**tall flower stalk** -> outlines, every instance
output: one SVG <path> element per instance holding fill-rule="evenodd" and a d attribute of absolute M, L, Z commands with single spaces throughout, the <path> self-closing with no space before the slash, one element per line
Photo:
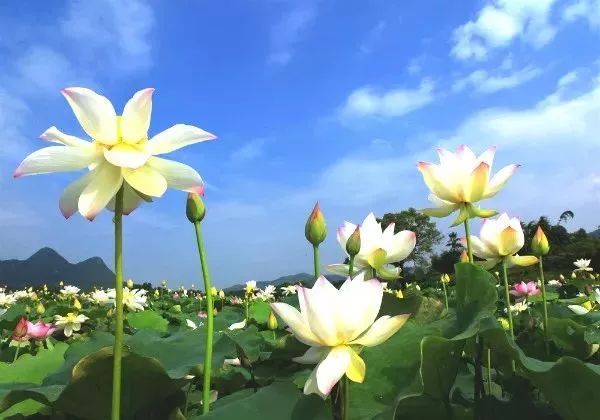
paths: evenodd
<path fill-rule="evenodd" d="M 115 338 L 113 346 L 113 372 L 111 420 L 120 420 L 120 408 L 121 386 L 123 334 L 123 271 L 122 248 L 122 231 L 123 201 L 124 189 L 122 186 L 117 193 L 115 199 L 115 214 L 114 218 L 115 234 L 115 306 Z"/>
<path fill-rule="evenodd" d="M 539 276 L 541 287 L 543 306 L 543 327 L 545 346 L 546 354 L 548 357 L 550 353 L 548 335 L 548 315 L 546 294 L 545 287 L 545 279 L 543 265 L 543 256 L 547 254 L 550 250 L 549 242 L 543 230 L 539 225 L 532 240 L 531 247 L 534 255 L 538 256 L 538 262 Z"/>
<path fill-rule="evenodd" d="M 203 375 L 202 404 L 203 414 L 209 413 L 210 409 L 211 371 L 214 329 L 214 306 L 212 288 L 206 255 L 202 237 L 202 231 L 201 222 L 205 215 L 205 207 L 203 202 L 199 195 L 194 193 L 189 193 L 186 208 L 186 213 L 188 218 L 194 225 L 200 262 L 203 276 L 207 308 L 205 353 Z"/>

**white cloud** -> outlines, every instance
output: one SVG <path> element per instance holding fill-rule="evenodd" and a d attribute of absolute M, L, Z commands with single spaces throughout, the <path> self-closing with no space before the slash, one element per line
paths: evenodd
<path fill-rule="evenodd" d="M 5 90 L 0 89 L 0 137 L 2 140 L 2 146 L 0 149 L 0 157 L 7 158 L 14 160 L 15 157 L 23 155 L 27 147 L 28 140 L 25 131 L 27 127 L 27 121 L 30 116 L 31 112 L 29 108 L 24 101 Z M 8 171 L 1 171 L 5 173 Z"/>
<path fill-rule="evenodd" d="M 478 70 L 471 73 L 465 77 L 459 79 L 454 83 L 452 88 L 456 93 L 472 87 L 477 93 L 487 94 L 496 92 L 502 90 L 511 89 L 523 84 L 535 78 L 541 74 L 541 69 L 531 66 L 509 73 L 494 75 L 485 70 Z"/>
<path fill-rule="evenodd" d="M 363 55 L 367 55 L 371 53 L 377 44 L 381 39 L 387 27 L 387 23 L 383 20 L 381 20 L 369 31 L 365 38 L 362 42 L 360 46 L 360 51 Z"/>
<path fill-rule="evenodd" d="M 248 162 L 256 159 L 260 157 L 264 154 L 264 149 L 267 142 L 265 138 L 259 138 L 250 141 L 246 143 L 236 150 L 230 155 L 230 159 L 231 163 L 236 164 L 240 164 Z"/>
<path fill-rule="evenodd" d="M 284 66 L 288 64 L 293 58 L 295 46 L 302 38 L 316 17 L 316 7 L 312 1 L 306 1 L 300 3 L 284 14 L 280 20 L 271 28 L 270 43 L 270 51 L 267 60 L 270 64 Z"/>
<path fill-rule="evenodd" d="M 67 39 L 81 46 L 79 53 L 91 62 L 97 65 L 99 61 L 98 56 L 103 57 L 102 67 L 108 69 L 119 69 L 127 71 L 148 68 L 152 62 L 152 48 L 149 38 L 154 25 L 154 15 L 150 4 L 141 0 L 136 0 L 124 2 L 117 0 L 87 1 L 78 1 L 72 0 L 68 7 L 67 15 L 60 23 L 60 28 Z"/>
<path fill-rule="evenodd" d="M 587 20 L 589 26 L 596 29 L 600 29 L 600 0 L 577 0 L 568 5 L 563 11 L 563 17 L 566 21 L 571 22 L 581 19 Z"/>
<path fill-rule="evenodd" d="M 339 116 L 343 119 L 349 119 L 369 117 L 381 117 L 385 118 L 394 117 L 399 117 L 426 106 L 434 100 L 434 84 L 431 80 L 423 79 L 417 88 L 398 88 L 387 90 L 379 90 L 369 86 L 364 87 L 357 89 L 350 93 L 345 103 L 339 111 Z"/>
<path fill-rule="evenodd" d="M 497 0 L 488 2 L 480 11 L 476 19 L 469 21 L 455 29 L 453 33 L 453 46 L 451 53 L 456 59 L 467 60 L 471 59 L 482 60 L 486 58 L 491 50 L 507 47 L 518 38 L 527 44 L 537 48 L 544 46 L 552 40 L 556 32 L 556 28 L 550 23 L 550 16 L 553 5 L 558 0 Z"/>

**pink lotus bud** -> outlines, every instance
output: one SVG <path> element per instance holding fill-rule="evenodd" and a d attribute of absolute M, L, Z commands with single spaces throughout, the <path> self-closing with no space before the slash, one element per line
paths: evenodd
<path fill-rule="evenodd" d="M 18 341 L 22 341 L 27 340 L 27 335 L 28 325 L 27 321 L 25 317 L 21 317 L 17 324 L 16 325 L 12 335 L 12 339 Z"/>
<path fill-rule="evenodd" d="M 49 337 L 55 330 L 54 324 L 48 324 L 41 321 L 34 324 L 28 321 L 27 322 L 27 336 L 34 340 L 38 340 L 42 341 Z"/>

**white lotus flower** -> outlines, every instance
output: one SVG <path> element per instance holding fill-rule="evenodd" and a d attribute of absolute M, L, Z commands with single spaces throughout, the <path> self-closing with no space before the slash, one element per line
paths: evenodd
<path fill-rule="evenodd" d="M 157 157 L 191 144 L 213 139 L 215 136 L 197 127 L 181 124 L 175 125 L 148 140 L 148 129 L 150 124 L 153 88 L 144 89 L 136 93 L 125 105 L 122 115 L 118 117 L 110 100 L 89 89 L 78 87 L 71 87 L 62 91 L 83 129 L 92 138 L 91 142 L 61 132 L 55 127 L 51 127 L 42 134 L 41 138 L 61 145 L 43 148 L 30 154 L 15 171 L 14 177 L 26 175 L 89 169 L 87 173 L 67 186 L 60 199 L 59 206 L 64 216 L 68 218 L 78 210 L 85 217 L 92 221 L 104 207 L 114 208 L 114 198 L 119 189 L 124 185 L 124 213 L 129 215 L 143 200 L 150 201 L 151 197 L 161 197 L 168 187 L 199 193 L 203 191 L 202 179 L 194 169 L 186 165 Z"/>
<path fill-rule="evenodd" d="M 254 292 L 256 290 L 257 286 L 257 285 L 256 281 L 252 280 L 245 282 L 245 292 L 246 294 L 250 294 Z"/>
<path fill-rule="evenodd" d="M 548 286 L 557 287 L 563 286 L 561 285 L 563 284 L 559 281 L 554 279 L 550 280 L 547 283 Z"/>
<path fill-rule="evenodd" d="M 514 255 L 524 246 L 524 235 L 518 218 L 510 218 L 505 212 L 496 219 L 485 219 L 480 231 L 480 237 L 471 235 L 470 239 L 474 255 L 485 260 L 480 264 L 489 270 L 504 259 L 509 267 L 513 265 L 528 266 L 537 263 L 538 259 L 534 256 L 524 256 Z M 467 243 L 464 239 L 462 243 Z"/>
<path fill-rule="evenodd" d="M 16 297 L 12 294 L 6 294 L 3 292 L 1 293 L 0 294 L 0 307 L 8 307 L 12 305 L 17 301 Z"/>
<path fill-rule="evenodd" d="M 78 287 L 74 286 L 66 285 L 68 286 L 64 286 L 60 291 L 61 294 L 68 297 L 77 295 L 80 291 L 80 290 Z"/>
<path fill-rule="evenodd" d="M 410 315 L 383 316 L 376 320 L 383 296 L 383 285 L 376 279 L 364 280 L 362 274 L 356 276 L 353 280 L 347 279 L 338 291 L 324 276 L 319 277 L 311 289 L 297 286 L 300 311 L 285 303 L 272 303 L 271 307 L 286 323 L 294 336 L 301 342 L 310 346 L 304 355 L 293 360 L 299 363 L 318 364 L 304 386 L 304 394 L 316 393 L 325 399 L 335 384 L 345 375 L 354 382 L 363 382 L 366 369 L 364 362 L 356 350 L 362 346 L 375 346 L 381 344 L 398 331 Z"/>
<path fill-rule="evenodd" d="M 529 307 L 530 303 L 525 300 L 523 300 L 523 301 L 515 303 L 514 305 L 510 305 L 510 307 L 511 313 L 516 314 L 526 311 Z M 504 308 L 504 312 L 506 313 L 507 312 L 506 308 Z"/>
<path fill-rule="evenodd" d="M 455 153 L 441 148 L 437 149 L 440 161 L 439 165 L 419 161 L 417 166 L 420 171 L 427 186 L 432 193 L 429 198 L 436 206 L 422 210 L 426 214 L 433 217 L 445 217 L 457 210 L 461 210 L 454 225 L 461 223 L 468 217 L 491 217 L 497 213 L 492 210 L 483 210 L 475 207 L 471 204 L 493 196 L 499 192 L 519 166 L 514 164 L 506 166 L 500 170 L 491 178 L 491 173 L 495 152 L 495 147 L 491 147 L 479 156 L 475 155 L 471 149 L 465 145 L 460 145 Z"/>
<path fill-rule="evenodd" d="M 276 287 L 272 285 L 267 285 L 264 290 L 259 291 L 257 295 L 258 298 L 264 301 L 272 300 L 276 297 L 274 295 L 276 291 Z"/>
<path fill-rule="evenodd" d="M 591 265 L 591 260 L 589 259 L 578 259 L 573 263 L 577 268 L 573 271 L 593 271 L 593 268 L 589 267 L 590 263 Z"/>
<path fill-rule="evenodd" d="M 355 272 L 358 273 L 365 269 L 370 268 L 376 270 L 378 276 L 387 280 L 399 278 L 399 269 L 390 265 L 404 260 L 413 250 L 416 244 L 416 236 L 414 232 L 406 230 L 394 234 L 395 226 L 393 222 L 383 230 L 381 224 L 377 222 L 374 214 L 370 213 L 364 220 L 360 228 L 360 237 L 361 245 L 359 253 L 355 256 L 354 261 Z M 345 221 L 343 226 L 338 229 L 337 238 L 340 245 L 346 254 L 346 242 L 358 226 Z M 349 266 L 345 264 L 334 264 L 327 267 L 329 271 L 346 276 L 349 274 Z"/>
<path fill-rule="evenodd" d="M 107 292 L 101 289 L 99 290 L 94 290 L 90 295 L 89 299 L 94 303 L 101 305 L 109 303 L 113 303 L 112 302 L 111 298 Z"/>
<path fill-rule="evenodd" d="M 193 330 L 197 329 L 197 327 L 198 327 L 196 323 L 189 319 L 186 319 L 186 325 Z"/>
<path fill-rule="evenodd" d="M 580 305 L 568 305 L 568 308 L 576 314 L 579 315 L 584 315 L 591 311 L 593 307 L 592 303 L 600 304 L 600 289 L 597 287 L 589 297 L 589 300 Z M 586 295 L 581 294 L 582 297 Z"/>
<path fill-rule="evenodd" d="M 295 285 L 286 285 L 288 286 L 284 286 L 280 287 L 281 290 L 283 295 L 286 296 L 292 295 L 296 294 L 297 290 Z"/>
<path fill-rule="evenodd" d="M 123 287 L 123 305 L 133 312 L 138 311 L 142 311 L 147 304 L 147 297 L 146 295 L 147 291 L 143 289 L 130 289 L 127 287 Z M 108 293 L 111 303 L 116 306 L 116 293 L 115 289 L 109 289 Z"/>
<path fill-rule="evenodd" d="M 81 324 L 85 322 L 89 318 L 84 315 L 72 313 L 69 313 L 65 316 L 55 315 L 55 321 L 54 323 L 57 329 L 63 329 L 65 337 L 70 337 L 74 331 L 79 331 L 81 328 Z"/>

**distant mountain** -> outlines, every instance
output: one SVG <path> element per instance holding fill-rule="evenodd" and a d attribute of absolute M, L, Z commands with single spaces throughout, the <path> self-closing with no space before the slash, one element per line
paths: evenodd
<path fill-rule="evenodd" d="M 283 276 L 273 280 L 267 281 L 257 281 L 257 288 L 263 288 L 269 285 L 278 286 L 286 284 L 295 284 L 300 282 L 306 285 L 312 285 L 314 282 L 314 277 L 312 274 L 304 273 L 297 273 L 299 274 L 289 275 Z M 224 289 L 226 291 L 233 292 L 238 291 L 244 289 L 245 285 L 241 284 L 237 284 Z M 344 279 L 344 276 L 332 275 L 328 275 L 326 276 L 330 281 L 335 282 L 340 281 Z"/>
<path fill-rule="evenodd" d="M 90 290 L 93 286 L 104 287 L 111 287 L 114 283 L 115 276 L 100 257 L 93 257 L 77 263 L 71 263 L 54 250 L 46 247 L 41 249 L 25 260 L 16 260 L 16 259 L 0 261 L 0 286 L 6 286 L 10 289 L 15 289 L 46 284 L 50 286 L 56 286 L 61 280 L 66 284 L 74 285 L 84 290 Z"/>
<path fill-rule="evenodd" d="M 600 228 L 597 229 L 597 230 L 590 232 L 590 236 L 591 235 L 597 238 L 600 238 Z"/>

